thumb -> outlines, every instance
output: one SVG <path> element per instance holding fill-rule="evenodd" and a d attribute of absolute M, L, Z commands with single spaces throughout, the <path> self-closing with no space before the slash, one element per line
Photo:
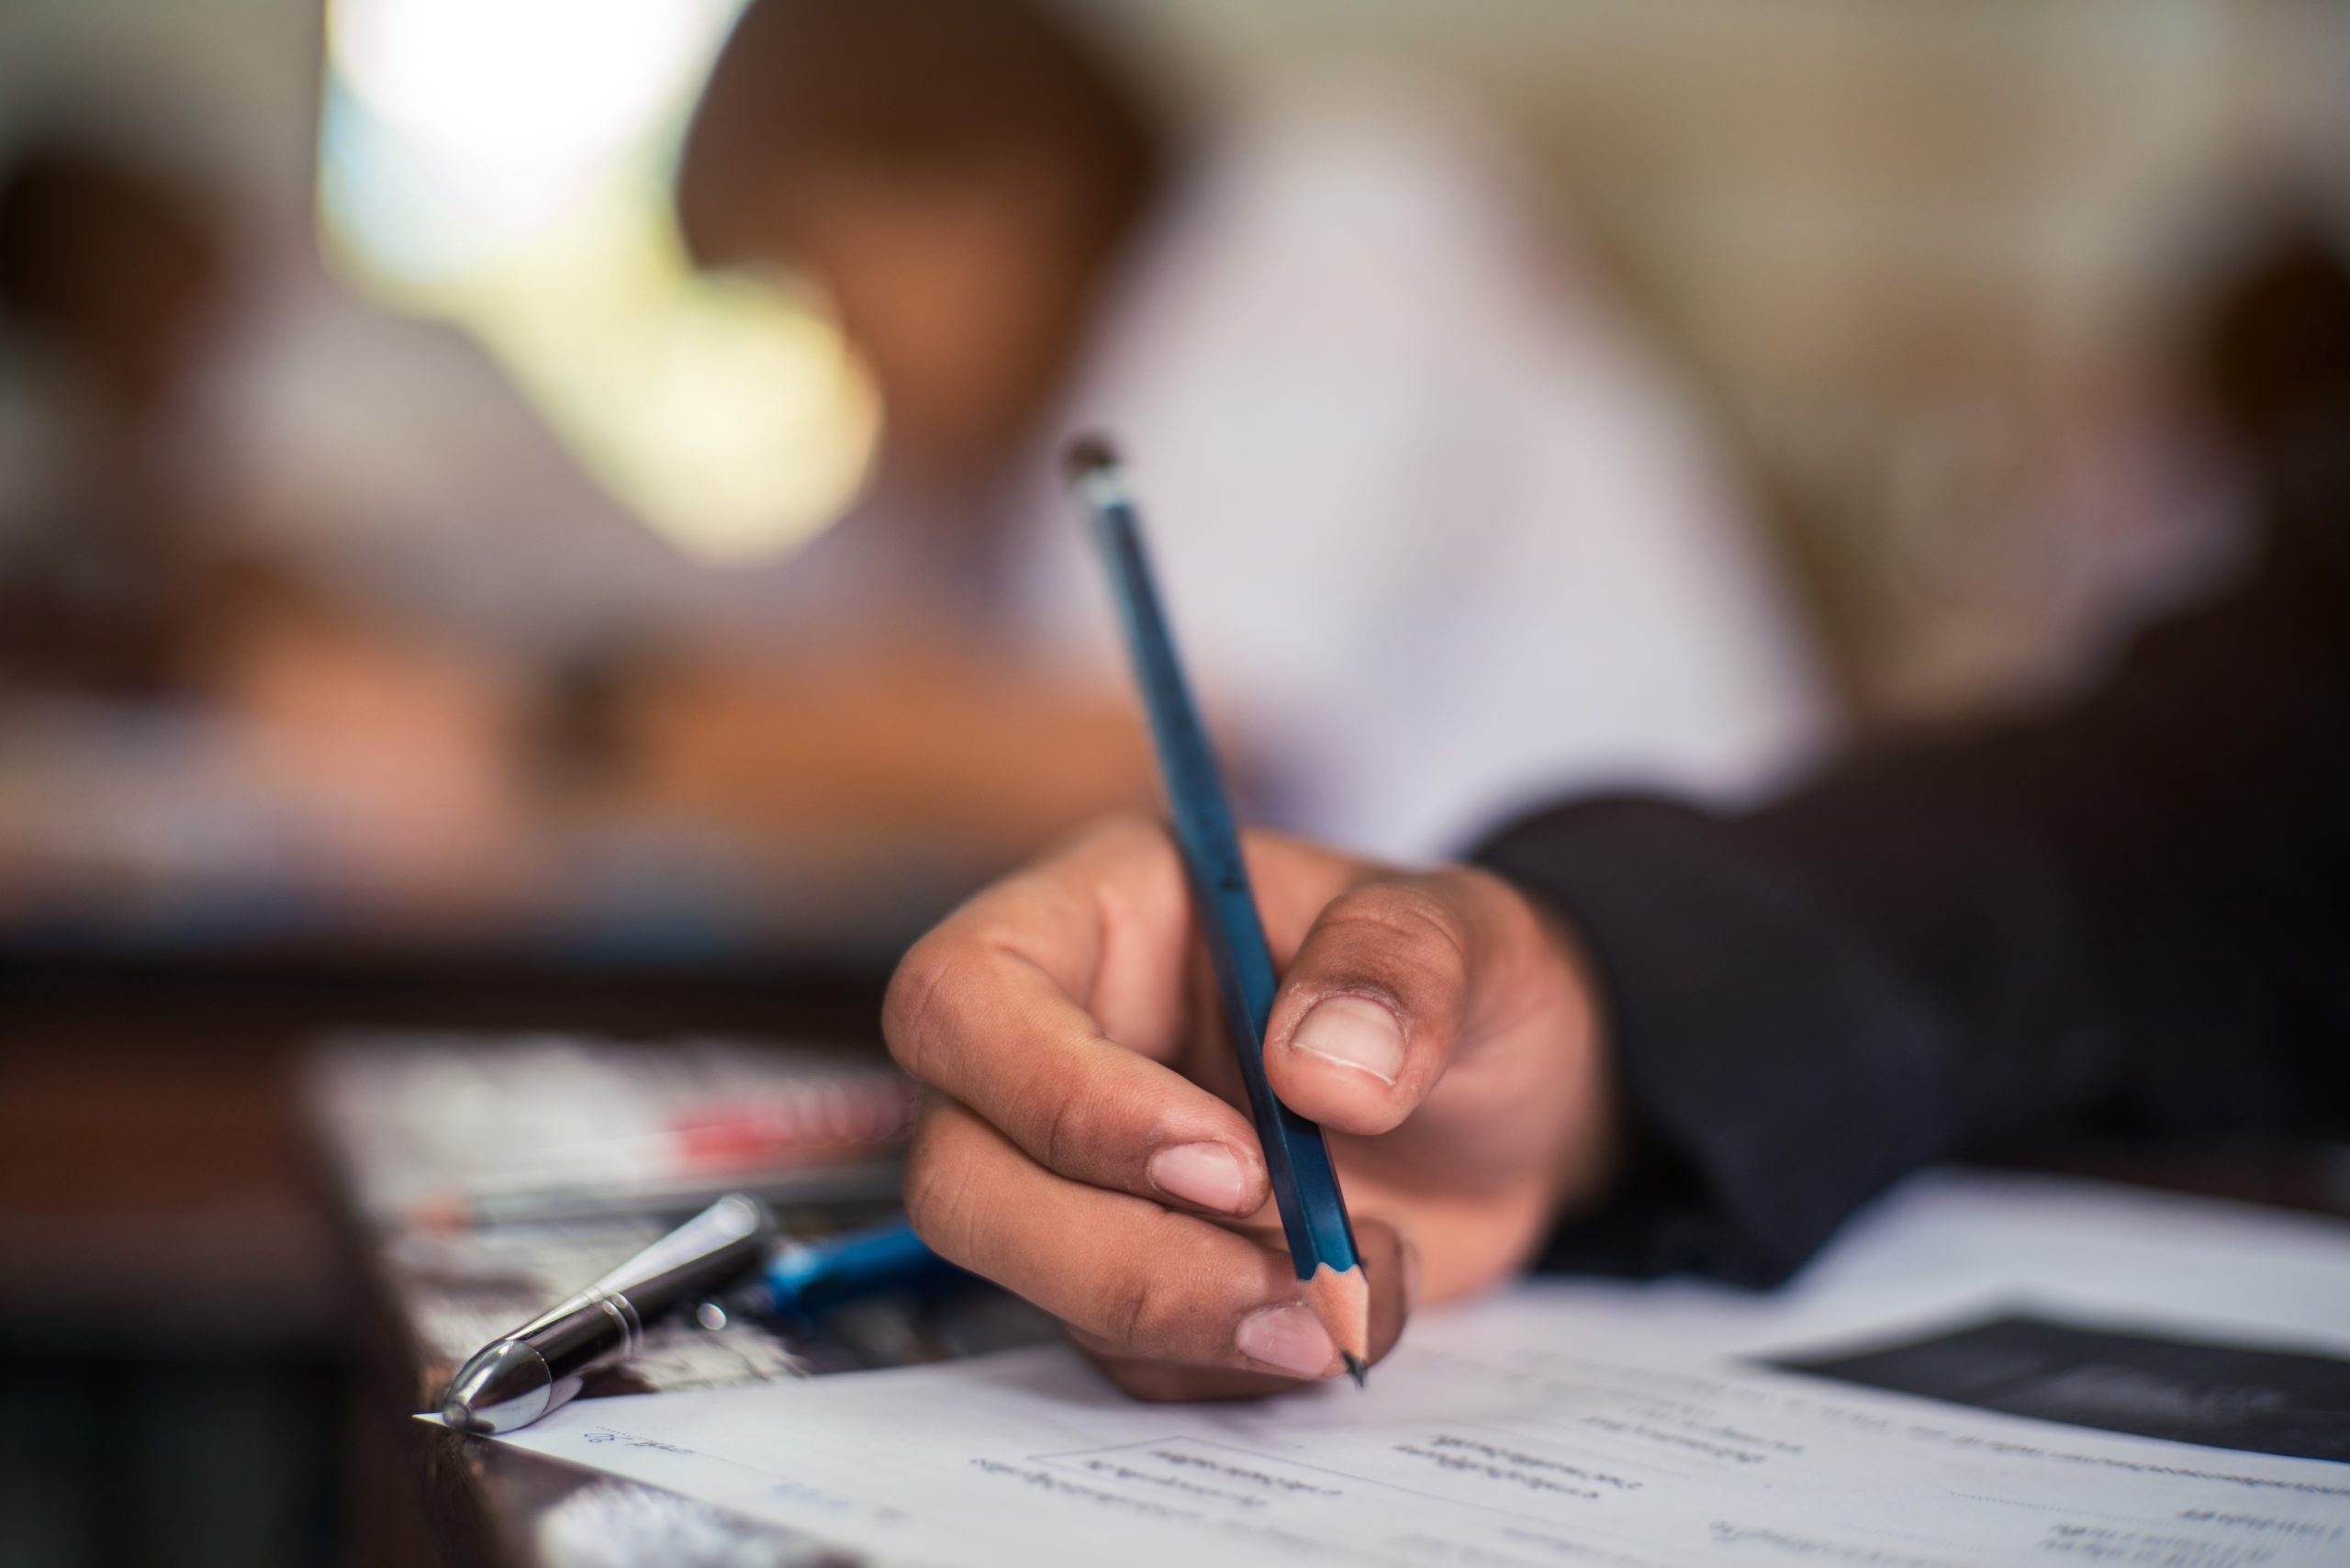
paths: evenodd
<path fill-rule="evenodd" d="M 1404 1121 L 1437 1084 L 1462 1039 L 1478 977 L 1497 938 L 1501 902 L 1516 896 L 1483 871 L 1453 868 L 1425 874 L 1388 874 L 1354 887 L 1325 906 L 1286 971 L 1269 1022 L 1266 1054 L 1268 1078 L 1284 1104 L 1334 1130 L 1367 1136 L 1388 1132 Z"/>

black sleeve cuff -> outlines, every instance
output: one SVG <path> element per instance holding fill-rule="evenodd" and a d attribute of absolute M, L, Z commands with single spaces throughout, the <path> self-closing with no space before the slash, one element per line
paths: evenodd
<path fill-rule="evenodd" d="M 1903 1173 L 1945 1151 L 1954 1134 L 1948 1026 L 1830 902 L 1732 823 L 1649 801 L 1602 799 L 1537 816 L 1505 829 L 1475 858 L 1556 908 L 1578 932 L 1600 975 L 1602 1014 L 1639 1156 L 1616 1194 L 1595 1213 L 1571 1219 L 1555 1236 L 1539 1266 L 1639 1275 L 1694 1271 L 1744 1284 L 1774 1284 L 1799 1268 L 1851 1212 Z"/>

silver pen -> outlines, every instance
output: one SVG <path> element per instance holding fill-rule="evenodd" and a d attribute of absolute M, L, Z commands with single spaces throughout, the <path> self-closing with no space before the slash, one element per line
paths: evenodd
<path fill-rule="evenodd" d="M 472 1433 L 498 1433 L 526 1426 L 575 1396 L 588 1373 L 635 1353 L 646 1324 L 737 1281 L 761 1265 L 775 1238 L 775 1221 L 766 1206 L 741 1193 L 730 1194 L 579 1292 L 479 1350 L 459 1369 L 445 1394 L 441 1414 L 452 1428 Z"/>

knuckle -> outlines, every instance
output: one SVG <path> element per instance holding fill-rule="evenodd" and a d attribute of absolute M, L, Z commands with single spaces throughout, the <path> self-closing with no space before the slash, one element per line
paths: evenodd
<path fill-rule="evenodd" d="M 950 1261 L 967 1264 L 972 1257 L 977 1215 L 968 1159 L 957 1150 L 943 1117 L 932 1116 L 909 1149 L 903 1181 L 903 1200 L 910 1222 L 927 1245 Z"/>
<path fill-rule="evenodd" d="M 905 1071 L 920 1081 L 932 1081 L 926 1066 L 934 1061 L 938 1015 L 957 967 L 950 946 L 935 934 L 916 943 L 898 964 L 885 993 L 881 1020 L 884 1037 L 892 1057 Z"/>
<path fill-rule="evenodd" d="M 1030 1144 L 1031 1151 L 1046 1168 L 1066 1173 L 1076 1173 L 1085 1162 L 1092 1143 L 1091 1133 L 1092 1118 L 1080 1095 L 1074 1092 L 1061 1092 L 1037 1113 Z"/>
<path fill-rule="evenodd" d="M 1393 883 L 1387 888 L 1388 906 L 1383 914 L 1388 925 L 1429 958 L 1439 952 L 1455 962 L 1465 963 L 1469 939 L 1453 900 L 1444 895 L 1440 879 L 1430 877 Z"/>
<path fill-rule="evenodd" d="M 1114 1343 L 1131 1352 L 1150 1353 L 1155 1331 L 1164 1317 L 1162 1300 L 1166 1290 L 1157 1276 L 1147 1270 L 1128 1271 L 1112 1283 L 1103 1308 L 1103 1334 Z"/>
<path fill-rule="evenodd" d="M 1092 1184 L 1123 1189 L 1130 1187 L 1147 1134 L 1125 1124 L 1136 1112 L 1105 1086 L 1067 1072 L 1034 1080 L 1035 1089 L 1007 1107 L 1016 1126 L 1007 1129 L 1030 1156 L 1048 1170 Z"/>
<path fill-rule="evenodd" d="M 1124 1263 L 1106 1275 L 1099 1284 L 1091 1330 L 1120 1352 L 1147 1360 L 1186 1360 L 1183 1350 L 1201 1337 L 1213 1294 L 1197 1271 L 1169 1260 L 1180 1257 L 1180 1227 L 1145 1226 L 1140 1233 L 1147 1240 L 1163 1238 L 1167 1245 L 1141 1245 L 1131 1255 L 1135 1261 Z"/>
<path fill-rule="evenodd" d="M 1395 973 L 1401 980 L 1422 983 L 1465 974 L 1469 958 L 1469 938 L 1452 902 L 1423 878 L 1382 882 L 1353 891 L 1333 908 L 1330 924 L 1361 961 Z"/>

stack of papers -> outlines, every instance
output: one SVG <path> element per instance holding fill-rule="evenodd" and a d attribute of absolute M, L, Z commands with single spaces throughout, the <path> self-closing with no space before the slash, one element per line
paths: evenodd
<path fill-rule="evenodd" d="M 1362 1393 L 1342 1383 L 1259 1404 L 1169 1407 L 1130 1402 L 1066 1349 L 1035 1349 L 935 1366 L 714 1391 L 577 1402 L 501 1441 L 770 1520 L 882 1562 L 1013 1568 L 1050 1562 L 1188 1568 L 1304 1563 L 1652 1568 L 1727 1562 L 1936 1568 L 2033 1562 L 2252 1568 L 2350 1562 L 2350 1225 L 2043 1179 L 1930 1175 L 1876 1205 L 1793 1287 L 1761 1297 L 1689 1283 L 1532 1282 L 1473 1305 L 1424 1314 Z"/>

